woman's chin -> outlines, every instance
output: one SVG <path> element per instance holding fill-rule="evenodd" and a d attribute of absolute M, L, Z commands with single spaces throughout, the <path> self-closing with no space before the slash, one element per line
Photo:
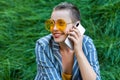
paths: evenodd
<path fill-rule="evenodd" d="M 54 42 L 60 43 L 64 41 L 62 40 L 54 39 L 56 41 Z"/>
<path fill-rule="evenodd" d="M 58 39 L 54 39 L 55 42 L 59 43 L 64 42 L 64 39 L 60 38 Z"/>

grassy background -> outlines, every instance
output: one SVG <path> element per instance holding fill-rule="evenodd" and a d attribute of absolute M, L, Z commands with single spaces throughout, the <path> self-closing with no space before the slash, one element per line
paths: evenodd
<path fill-rule="evenodd" d="M 36 66 L 34 50 L 36 40 L 45 35 L 50 34 L 44 28 L 44 21 L 49 18 L 52 11 L 52 8 L 60 2 L 65 0 L 63 0 L 0 0 L 0 80 L 33 80 L 36 74 Z M 80 9 L 81 13 L 81 19 L 82 25 L 86 28 L 86 32 L 85 34 L 90 36 L 93 39 L 97 49 L 100 65 L 102 80 L 120 80 L 120 28 L 120 0 L 66 0 L 67 1 L 72 3 L 76 5 Z"/>

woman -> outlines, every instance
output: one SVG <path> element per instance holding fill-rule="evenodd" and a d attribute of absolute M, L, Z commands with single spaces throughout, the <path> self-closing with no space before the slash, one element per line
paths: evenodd
<path fill-rule="evenodd" d="M 52 15 L 51 13 L 51 18 L 46 21 L 46 29 L 50 31 L 52 33 L 48 35 L 37 40 L 35 51 L 36 52 L 37 70 L 37 74 L 35 80 L 100 80 L 99 63 L 97 57 L 96 49 L 93 43 L 91 38 L 85 35 L 82 35 L 80 31 L 75 27 L 76 23 L 79 23 L 80 25 L 80 15 L 79 10 L 75 6 L 71 4 L 66 2 L 63 2 L 59 4 L 53 9 Z M 67 37 L 72 42 L 73 46 L 73 50 L 68 47 L 65 43 L 65 41 Z"/>

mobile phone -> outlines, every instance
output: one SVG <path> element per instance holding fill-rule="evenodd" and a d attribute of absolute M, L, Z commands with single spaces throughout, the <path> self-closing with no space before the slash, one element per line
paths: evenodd
<path fill-rule="evenodd" d="M 74 49 L 73 46 L 74 46 L 72 41 L 67 37 L 65 40 L 65 44 L 71 49 L 73 50 Z M 74 26 L 77 27 L 81 34 L 82 36 L 84 34 L 85 30 L 85 28 L 79 23 L 78 23 Z M 68 34 L 68 36 L 69 36 L 69 35 Z"/>

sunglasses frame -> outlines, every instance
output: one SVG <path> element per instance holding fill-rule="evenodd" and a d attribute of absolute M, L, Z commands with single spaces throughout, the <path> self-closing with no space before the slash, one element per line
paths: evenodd
<path fill-rule="evenodd" d="M 45 21 L 45 28 L 46 28 L 46 30 L 50 31 L 51 32 L 53 31 L 54 26 L 56 25 L 56 26 L 59 30 L 64 31 L 66 28 L 68 24 L 72 24 L 72 22 L 68 23 L 65 22 L 65 20 L 62 19 L 59 19 L 55 21 L 55 20 L 52 19 L 49 19 Z M 62 23 L 60 24 L 60 23 Z M 61 25 L 61 24 L 63 24 Z"/>

